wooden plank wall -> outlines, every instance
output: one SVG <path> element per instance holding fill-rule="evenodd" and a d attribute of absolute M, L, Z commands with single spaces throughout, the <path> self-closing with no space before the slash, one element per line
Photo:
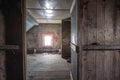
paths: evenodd
<path fill-rule="evenodd" d="M 24 78 L 26 74 L 23 72 L 25 71 L 24 68 L 25 65 L 24 62 L 25 64 L 24 60 L 25 62 L 24 58 L 25 52 L 24 54 L 25 47 L 22 47 L 25 45 L 25 41 L 23 37 L 25 37 L 25 28 L 23 24 L 23 17 L 24 13 L 23 15 L 21 7 L 22 1 L 23 0 L 11 0 L 13 1 L 6 0 L 2 0 L 2 4 L 1 6 L 4 17 L 5 33 L 5 41 L 6 45 L 17 45 L 21 48 L 18 50 L 10 50 L 6 51 L 6 80 L 24 80 Z"/>
<path fill-rule="evenodd" d="M 83 9 L 79 8 L 80 10 L 78 11 L 83 11 L 82 22 L 78 22 L 83 24 L 79 24 L 80 29 L 82 29 L 82 36 L 81 34 L 82 43 L 80 44 L 85 45 L 100 45 L 98 44 L 105 45 L 120 45 L 120 9 L 120 1 L 118 0 L 83 0 Z M 83 75 L 81 76 L 83 77 L 78 80 L 120 80 L 120 52 L 119 50 L 113 51 L 107 51 L 103 50 L 101 51 L 82 51 L 82 53 L 80 53 L 82 56 L 82 74 L 79 75 L 79 76 Z M 81 18 L 80 15 L 79 18 Z M 80 8 L 80 5 L 79 6 Z"/>
<path fill-rule="evenodd" d="M 5 52 L 4 51 L 0 51 L 0 80 L 6 80 L 6 73 L 5 70 L 6 72 L 5 67 Z M 5 32 L 4 19 L 1 9 L 0 11 L 0 46 L 4 45 L 5 43 Z"/>

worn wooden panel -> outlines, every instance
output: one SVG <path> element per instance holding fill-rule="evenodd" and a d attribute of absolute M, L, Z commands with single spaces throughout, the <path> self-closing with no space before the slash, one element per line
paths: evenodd
<path fill-rule="evenodd" d="M 18 45 L 2 45 L 1 47 L 0 45 L 0 50 L 16 50 L 17 49 L 18 51 L 19 47 Z"/>
<path fill-rule="evenodd" d="M 70 58 L 71 55 L 70 52 L 71 54 L 70 49 L 70 39 L 71 41 L 70 36 L 71 32 L 70 28 L 71 26 L 71 22 L 69 21 L 64 21 L 63 19 L 62 24 L 62 57 L 65 58 Z"/>
<path fill-rule="evenodd" d="M 91 51 L 95 50 L 93 51 L 98 50 L 98 51 L 107 50 L 107 51 L 110 50 L 110 51 L 113 50 L 111 51 L 115 50 L 113 51 L 120 50 L 120 45 L 83 45 L 82 49 L 88 51 L 92 50 Z"/>
<path fill-rule="evenodd" d="M 120 9 L 118 8 L 119 4 L 118 4 L 120 1 L 114 0 L 84 0 L 83 7 L 83 14 L 82 25 L 79 26 L 82 27 L 83 31 L 82 38 L 82 45 L 119 45 L 120 37 L 119 35 L 120 29 L 119 30 L 120 24 L 120 19 L 119 13 L 120 15 Z M 107 51 L 101 50 L 103 51 L 83 51 L 82 54 L 82 80 L 119 80 L 120 78 L 119 76 L 120 74 L 120 54 L 118 50 L 114 51 Z M 118 1 L 117 2 L 117 3 L 114 2 Z M 115 48 L 115 47 L 116 46 L 112 47 Z"/>
<path fill-rule="evenodd" d="M 87 13 L 88 15 L 87 8 L 88 4 L 87 3 L 88 0 L 84 0 L 83 3 L 84 3 L 83 6 L 83 11 L 84 15 L 83 13 L 82 25 L 80 26 L 83 31 L 82 34 L 81 38 L 82 36 L 82 45 L 84 45 L 88 44 L 88 28 L 87 24 L 88 26 L 87 21 Z M 87 80 L 87 70 L 86 72 L 87 68 L 87 51 L 82 51 L 81 55 L 82 53 L 82 80 Z M 81 76 L 81 75 L 80 74 L 80 76 Z"/>
<path fill-rule="evenodd" d="M 6 80 L 24 80 L 24 78 L 25 76 L 23 75 L 27 75 L 23 72 L 25 72 L 24 67 L 25 63 L 24 65 L 24 59 L 25 51 L 24 53 L 25 47 L 24 48 L 25 42 L 24 38 L 25 34 L 25 29 L 24 25 L 25 25 L 22 20 L 23 20 L 24 11 L 22 10 L 25 10 L 21 8 L 22 0 L 15 0 L 11 1 L 7 0 L 2 0 L 2 4 L 1 6 L 4 17 L 5 31 L 5 40 L 6 45 L 19 45 L 20 47 L 20 49 L 19 50 L 15 50 L 11 51 L 13 50 L 6 51 L 6 73 L 7 77 L 6 75 Z"/>
<path fill-rule="evenodd" d="M 114 12 L 115 10 L 114 17 L 115 22 L 114 25 L 114 29 L 113 27 L 114 31 L 114 41 L 115 43 L 113 44 L 120 44 L 120 34 L 119 36 L 120 32 L 120 6 L 119 8 L 120 4 L 120 0 L 116 0 L 116 4 L 115 2 L 116 6 L 115 8 Z M 118 51 L 120 50 L 116 51 L 113 57 L 113 63 L 114 71 L 113 69 L 114 80 L 119 80 L 120 78 L 120 51 Z"/>
<path fill-rule="evenodd" d="M 113 19 L 114 15 L 114 2 L 116 1 L 112 0 L 106 0 L 105 3 L 105 44 L 113 44 L 114 43 L 113 39 L 114 40 L 113 30 L 114 24 L 113 26 L 114 22 L 113 20 L 115 19 Z M 113 65 L 113 56 L 114 54 L 113 53 L 115 52 L 111 51 L 105 51 L 104 62 L 104 74 L 105 80 L 115 80 L 113 78 L 114 76 L 112 71 L 114 70 Z"/>
<path fill-rule="evenodd" d="M 97 16 L 96 9 L 96 2 L 97 4 L 96 0 L 88 0 L 87 13 L 88 11 L 87 18 L 87 22 L 88 20 L 87 24 L 88 28 L 87 27 L 88 31 L 87 29 L 88 33 L 88 42 L 85 44 L 93 44 L 97 42 L 97 32 L 96 17 Z M 87 53 L 87 71 L 86 69 L 87 75 L 87 80 L 95 80 L 96 78 L 96 51 L 90 51 L 88 52 Z"/>
<path fill-rule="evenodd" d="M 6 72 L 5 67 L 5 52 L 0 50 L 0 80 L 6 80 L 6 75 L 5 72 L 6 74 L 5 70 Z M 5 43 L 5 31 L 4 28 L 5 30 L 4 22 L 4 18 L 2 13 L 0 9 L 0 46 L 4 45 Z"/>

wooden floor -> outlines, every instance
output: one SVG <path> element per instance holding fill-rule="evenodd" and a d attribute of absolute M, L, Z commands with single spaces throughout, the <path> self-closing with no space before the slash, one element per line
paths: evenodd
<path fill-rule="evenodd" d="M 70 80 L 70 67 L 69 69 L 70 64 L 68 63 L 67 62 L 67 61 L 61 58 L 61 55 L 57 54 L 51 54 L 45 53 L 43 54 L 28 54 L 27 57 L 27 80 Z"/>

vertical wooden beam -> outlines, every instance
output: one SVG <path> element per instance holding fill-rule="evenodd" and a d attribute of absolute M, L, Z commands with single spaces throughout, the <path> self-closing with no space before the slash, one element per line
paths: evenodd
<path fill-rule="evenodd" d="M 88 33 L 88 44 L 96 44 L 97 42 L 97 21 L 96 23 L 97 17 L 97 10 L 96 12 L 97 8 L 97 1 L 95 0 L 88 0 L 88 7 L 86 8 L 88 8 L 87 12 L 88 12 L 87 16 L 88 14 L 87 18 L 88 24 L 87 22 L 88 26 L 87 24 L 88 28 L 88 31 L 87 29 Z M 91 51 L 87 52 L 87 79 L 90 80 L 96 80 L 96 53 L 98 52 L 94 51 Z"/>
<path fill-rule="evenodd" d="M 106 0 L 105 3 L 105 42 L 106 46 L 108 44 L 114 44 L 114 35 L 113 30 L 114 24 L 113 26 L 114 22 L 114 19 L 113 21 L 114 17 L 114 2 L 116 1 L 112 0 Z M 113 55 L 114 51 L 105 51 L 105 54 L 104 59 L 105 57 L 104 66 L 104 72 L 105 80 L 114 80 L 113 77 L 112 73 L 113 67 L 112 62 L 113 64 Z"/>
<path fill-rule="evenodd" d="M 105 24 L 105 1 L 103 0 L 97 0 L 97 43 L 102 44 L 100 45 L 104 45 L 104 40 L 105 38 L 104 34 L 105 34 L 104 30 Z M 96 80 L 104 80 L 104 53 L 105 55 L 104 51 L 98 51 L 96 54 Z"/>
<path fill-rule="evenodd" d="M 88 22 L 87 24 L 88 20 L 87 22 L 88 12 L 88 0 L 83 0 L 83 4 L 82 2 L 83 7 L 83 11 L 82 15 L 83 13 L 82 22 L 82 26 L 80 23 L 81 27 L 80 25 L 81 29 L 80 28 L 81 31 L 79 32 L 83 32 L 81 34 L 81 38 L 79 39 L 83 39 L 82 40 L 81 44 L 82 46 L 88 44 Z M 83 51 L 83 49 L 81 52 L 82 56 L 81 54 L 82 58 L 82 71 L 81 76 L 83 78 L 78 80 L 87 80 L 87 75 L 88 77 L 87 72 L 87 51 Z M 80 70 L 80 72 L 81 72 L 81 71 Z"/>
<path fill-rule="evenodd" d="M 115 44 L 120 44 L 120 34 L 119 36 L 120 32 L 120 0 L 115 0 L 115 4 L 114 17 L 114 28 L 113 26 L 114 32 L 114 40 Z M 113 69 L 114 80 L 119 80 L 120 78 L 120 51 L 118 51 L 120 50 L 116 51 L 113 57 L 113 65 L 112 63 L 113 67 L 114 71 Z"/>
<path fill-rule="evenodd" d="M 5 70 L 6 72 L 5 67 L 5 52 L 0 50 L 0 80 L 6 80 L 6 78 L 5 75 L 6 77 Z M 0 10 L 0 46 L 5 45 L 5 30 L 4 19 L 1 9 Z"/>
<path fill-rule="evenodd" d="M 77 38 L 78 52 L 78 60 L 77 58 L 78 62 L 78 73 L 77 71 L 78 75 L 78 80 L 82 80 L 83 75 L 82 77 L 82 75 L 84 71 L 82 71 L 83 66 L 82 65 L 83 54 L 82 50 L 83 40 L 83 33 L 84 35 L 83 31 L 84 33 L 83 29 L 84 31 L 83 27 L 84 29 L 83 24 L 83 0 L 77 0 L 76 4 L 77 8 L 76 6 L 77 10 L 77 15 L 76 13 L 77 19 Z"/>
<path fill-rule="evenodd" d="M 26 44 L 27 46 L 26 39 L 26 0 L 22 0 L 21 6 L 22 18 L 22 42 L 23 46 L 22 44 L 23 49 L 22 47 L 23 51 L 22 49 L 23 57 L 23 80 L 27 80 L 27 75 L 26 70 L 27 72 L 27 65 L 26 67 L 27 63 L 27 59 L 26 61 L 27 57 L 27 48 Z"/>

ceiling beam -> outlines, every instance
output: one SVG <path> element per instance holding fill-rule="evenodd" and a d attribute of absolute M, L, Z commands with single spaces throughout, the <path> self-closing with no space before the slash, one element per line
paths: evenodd
<path fill-rule="evenodd" d="M 47 9 L 35 8 L 27 8 L 25 9 L 34 10 L 48 10 L 61 11 L 70 11 L 70 9 Z"/>
<path fill-rule="evenodd" d="M 36 19 L 45 19 L 45 20 L 63 20 L 63 19 L 54 19 L 54 18 L 36 18 Z M 64 19 L 65 19 L 65 18 Z"/>

